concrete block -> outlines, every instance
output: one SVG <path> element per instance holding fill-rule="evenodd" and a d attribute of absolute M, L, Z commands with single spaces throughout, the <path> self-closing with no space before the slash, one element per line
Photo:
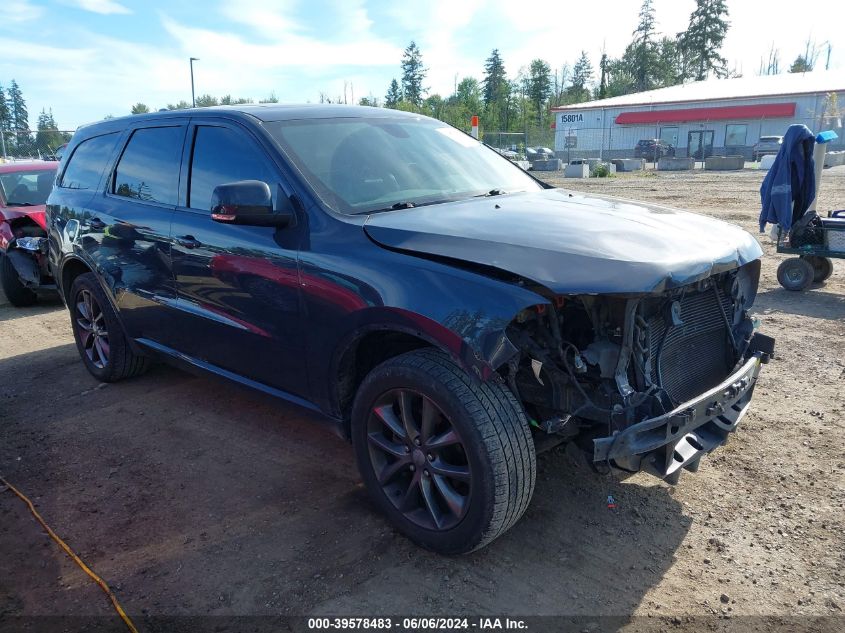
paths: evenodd
<path fill-rule="evenodd" d="M 521 168 L 526 171 L 531 167 L 531 163 L 529 161 L 525 160 L 516 160 L 512 162 Z"/>
<path fill-rule="evenodd" d="M 590 174 L 590 166 L 586 163 L 579 163 L 577 164 L 570 164 L 565 168 L 564 175 L 565 178 L 589 178 Z"/>
<path fill-rule="evenodd" d="M 760 170 L 768 171 L 773 165 L 776 159 L 776 155 L 766 155 L 761 158 L 759 165 Z"/>
<path fill-rule="evenodd" d="M 532 161 L 531 166 L 534 171 L 560 171 L 563 167 L 563 162 L 559 159 L 555 158 L 555 159 L 542 160 Z"/>
<path fill-rule="evenodd" d="M 615 159 L 610 162 L 615 166 L 617 172 L 631 172 L 644 170 L 645 166 L 645 159 Z"/>
<path fill-rule="evenodd" d="M 740 155 L 736 155 L 732 156 L 710 156 L 705 159 L 705 170 L 714 170 L 718 171 L 727 170 L 740 170 L 744 168 L 745 164 L 745 158 Z"/>
<path fill-rule="evenodd" d="M 832 152 L 828 152 L 825 156 L 824 167 L 830 167 L 842 165 L 845 165 L 845 151 L 836 151 Z"/>
<path fill-rule="evenodd" d="M 669 171 L 690 170 L 694 169 L 695 163 L 695 159 L 692 157 L 671 157 L 666 156 L 658 158 L 657 169 L 660 171 Z"/>

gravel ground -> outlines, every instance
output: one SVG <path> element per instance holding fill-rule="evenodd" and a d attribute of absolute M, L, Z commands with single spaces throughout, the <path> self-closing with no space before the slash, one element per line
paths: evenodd
<path fill-rule="evenodd" d="M 590 616 L 576 622 L 576 631 L 603 629 L 693 631 L 734 627 L 738 630 L 842 630 L 845 626 L 845 441 L 845 261 L 839 260 L 832 279 L 801 294 L 786 293 L 774 279 L 779 257 L 765 238 L 763 276 L 756 309 L 763 331 L 777 336 L 778 357 L 763 369 L 753 408 L 733 440 L 673 487 L 642 474 L 622 480 L 596 476 L 565 448 L 542 454 L 533 505 L 514 529 L 483 551 L 461 558 L 444 558 L 420 550 L 392 530 L 370 504 L 355 470 L 350 447 L 302 411 L 220 382 L 160 366 L 138 379 L 106 386 L 91 379 L 76 356 L 66 311 L 59 303 L 43 301 L 35 308 L 15 309 L 0 298 L 0 473 L 32 498 L 44 518 L 113 588 L 125 608 L 142 626 L 155 627 L 145 616 L 313 615 L 545 615 Z M 21 615 L 112 616 L 111 606 L 96 586 L 49 540 L 16 496 L 0 492 L 0 629 L 16 630 L 28 621 L 9 619 Z M 590 180 L 549 180 L 568 188 L 688 208 L 738 223 L 755 233 L 761 174 L 751 170 L 735 173 L 659 173 Z M 845 167 L 826 171 L 821 209 L 845 207 Z M 617 510 L 606 507 L 609 493 L 617 500 Z M 533 630 L 560 630 L 548 622 Z M 618 622 L 594 616 L 622 616 Z"/>

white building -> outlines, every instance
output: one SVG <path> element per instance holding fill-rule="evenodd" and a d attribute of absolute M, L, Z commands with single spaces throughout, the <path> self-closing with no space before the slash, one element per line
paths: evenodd
<path fill-rule="evenodd" d="M 840 137 L 830 149 L 845 148 L 843 121 L 845 117 L 845 71 L 818 71 L 806 73 L 708 80 L 551 109 L 555 114 L 555 151 L 563 158 L 601 157 L 607 159 L 633 156 L 636 144 L 642 139 L 661 139 L 673 146 L 677 156 L 696 156 L 741 154 L 751 159 L 752 147 L 762 135 L 784 135 L 788 126 L 794 123 L 805 124 L 815 132 L 833 128 Z"/>

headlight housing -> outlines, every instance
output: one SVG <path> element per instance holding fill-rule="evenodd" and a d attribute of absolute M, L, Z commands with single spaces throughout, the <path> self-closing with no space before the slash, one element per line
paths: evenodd
<path fill-rule="evenodd" d="M 47 239 L 44 237 L 22 237 L 17 239 L 15 243 L 18 248 L 33 252 L 46 252 L 47 248 Z"/>

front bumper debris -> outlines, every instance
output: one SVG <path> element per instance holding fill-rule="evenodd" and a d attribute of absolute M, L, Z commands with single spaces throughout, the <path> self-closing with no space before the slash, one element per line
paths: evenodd
<path fill-rule="evenodd" d="M 702 456 L 724 444 L 746 414 L 762 363 L 769 359 L 765 352 L 756 352 L 735 372 L 714 388 L 680 405 L 668 413 L 639 422 L 611 436 L 594 440 L 593 462 L 598 466 L 602 464 L 626 471 L 645 471 L 658 477 L 676 479 L 684 468 L 695 472 Z"/>

